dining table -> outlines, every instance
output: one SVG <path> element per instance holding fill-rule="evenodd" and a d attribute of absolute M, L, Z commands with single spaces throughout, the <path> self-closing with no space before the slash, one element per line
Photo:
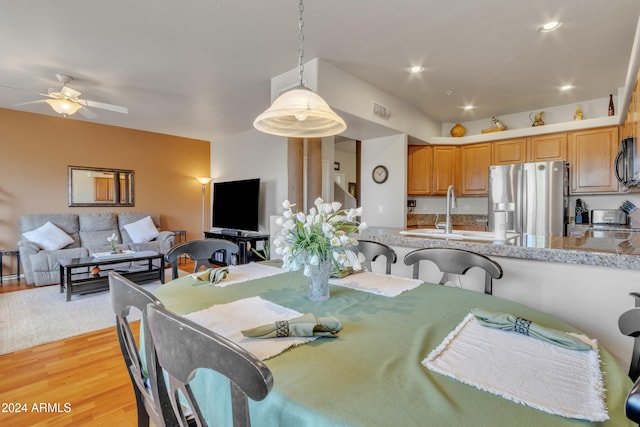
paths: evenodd
<path fill-rule="evenodd" d="M 263 277 L 259 275 L 229 284 L 199 283 L 191 276 L 180 277 L 165 284 L 153 292 L 167 309 L 184 316 L 256 297 L 297 312 L 334 317 L 342 323 L 342 330 L 334 337 L 321 337 L 290 348 L 263 361 L 273 373 L 274 385 L 268 396 L 262 401 L 248 401 L 253 426 L 315 426 L 520 426 L 575 426 L 590 425 L 621 426 L 634 425 L 624 414 L 625 398 L 633 384 L 625 371 L 605 348 L 596 349 L 602 375 L 605 408 L 608 419 L 602 422 L 559 415 L 508 399 L 428 368 L 423 363 L 467 318 L 473 309 L 480 308 L 513 314 L 549 328 L 578 333 L 570 324 L 521 304 L 479 292 L 423 282 L 392 297 L 352 287 L 330 284 L 330 299 L 320 302 L 309 301 L 306 296 L 307 278 L 299 271 L 274 270 Z M 230 425 L 229 381 L 216 372 L 199 369 L 190 384 L 209 425 Z M 533 373 L 531 379 L 543 380 L 559 375 L 556 368 Z M 459 356 L 489 366 L 493 360 L 475 360 L 480 355 L 470 352 Z M 526 390 L 529 386 L 528 380 L 519 387 Z M 351 276 L 356 282 L 358 273 Z M 510 349 L 497 349 L 503 353 Z"/>

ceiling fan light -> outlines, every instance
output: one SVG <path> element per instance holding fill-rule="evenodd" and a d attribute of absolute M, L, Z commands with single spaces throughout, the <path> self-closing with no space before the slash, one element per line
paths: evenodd
<path fill-rule="evenodd" d="M 60 114 L 68 115 L 72 115 L 76 113 L 81 107 L 81 105 L 64 99 L 50 99 L 45 101 L 52 107 L 52 109 L 56 112 Z"/>
<path fill-rule="evenodd" d="M 268 109 L 258 116 L 254 122 L 254 127 L 258 130 L 269 134 L 288 137 L 296 137 L 307 138 L 332 136 L 342 133 L 347 127 L 345 121 L 333 111 L 321 97 L 306 87 L 301 85 L 281 94 Z"/>

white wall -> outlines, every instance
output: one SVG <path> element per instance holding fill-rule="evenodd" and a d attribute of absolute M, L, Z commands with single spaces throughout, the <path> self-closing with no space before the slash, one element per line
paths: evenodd
<path fill-rule="evenodd" d="M 287 139 L 262 133 L 256 130 L 253 129 L 211 142 L 211 172 L 212 182 L 257 178 L 261 178 L 260 217 L 260 231 L 266 233 L 269 229 L 269 216 L 278 215 L 282 212 L 281 204 L 287 197 Z M 212 225 L 209 217 L 207 226 Z"/>
<path fill-rule="evenodd" d="M 406 222 L 407 164 L 407 136 L 402 134 L 392 136 L 362 141 L 361 150 L 361 199 L 360 204 L 363 208 L 363 221 L 372 226 L 391 227 L 405 227 Z M 376 184 L 371 177 L 372 169 L 377 165 L 385 165 L 389 172 L 388 180 L 381 184 Z"/>

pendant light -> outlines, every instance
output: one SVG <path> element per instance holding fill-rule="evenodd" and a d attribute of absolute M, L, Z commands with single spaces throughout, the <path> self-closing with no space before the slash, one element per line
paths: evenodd
<path fill-rule="evenodd" d="M 303 78 L 303 43 L 304 39 L 303 30 L 304 23 L 302 14 L 304 10 L 303 1 L 299 2 L 299 47 L 298 51 L 299 85 L 285 92 L 278 97 L 269 108 L 257 117 L 254 122 L 254 126 L 257 130 L 270 134 L 288 137 L 310 138 L 330 136 L 339 134 L 346 130 L 346 124 L 342 118 L 336 114 L 322 98 L 304 85 Z"/>

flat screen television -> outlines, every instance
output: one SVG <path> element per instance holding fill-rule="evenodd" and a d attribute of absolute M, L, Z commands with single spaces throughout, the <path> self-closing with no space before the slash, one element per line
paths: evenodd
<path fill-rule="evenodd" d="M 260 178 L 252 179 L 222 182 L 218 182 L 214 183 L 213 194 L 212 227 L 227 230 L 258 231 L 259 221 L 259 212 Z"/>

